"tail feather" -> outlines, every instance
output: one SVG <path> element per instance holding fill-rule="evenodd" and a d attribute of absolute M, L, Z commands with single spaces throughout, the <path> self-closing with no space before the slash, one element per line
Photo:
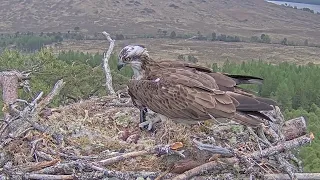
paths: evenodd
<path fill-rule="evenodd" d="M 242 84 L 263 84 L 263 80 L 262 78 L 253 76 L 241 75 L 225 74 L 227 76 L 233 78 L 237 85 Z"/>
<path fill-rule="evenodd" d="M 271 99 L 267 98 L 259 97 L 255 97 L 255 99 L 263 103 L 270 105 L 277 106 L 277 102 Z"/>
<path fill-rule="evenodd" d="M 258 111 L 243 111 L 241 112 L 248 115 L 252 115 L 257 117 L 260 118 L 273 122 L 273 120 L 269 117 L 262 113 Z"/>
<path fill-rule="evenodd" d="M 260 120 L 262 119 L 252 117 L 245 114 L 240 113 L 242 112 L 237 112 L 234 116 L 232 120 L 233 120 L 243 125 L 251 126 L 252 127 L 256 127 L 260 125 L 262 122 L 263 124 L 263 120 Z"/>
<path fill-rule="evenodd" d="M 238 105 L 236 107 L 237 110 L 240 111 L 262 111 L 273 110 L 273 107 L 266 103 L 262 102 L 258 100 L 254 97 L 252 97 L 236 93 L 232 92 L 226 92 L 226 93 L 237 101 L 238 101 Z"/>

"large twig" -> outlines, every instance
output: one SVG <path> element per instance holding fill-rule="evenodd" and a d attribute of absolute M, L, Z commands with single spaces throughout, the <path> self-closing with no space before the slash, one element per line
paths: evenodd
<path fill-rule="evenodd" d="M 56 175 L 42 174 L 38 174 L 28 173 L 24 175 L 24 178 L 27 179 L 44 180 L 65 180 L 74 179 L 74 176 L 72 175 Z"/>
<path fill-rule="evenodd" d="M 108 62 L 109 64 L 109 59 L 114 47 L 115 40 L 112 39 L 109 33 L 108 33 L 104 31 L 101 33 L 106 37 L 110 44 L 110 45 L 107 51 L 103 53 L 103 65 L 105 73 L 106 79 L 106 87 L 108 91 L 111 95 L 114 95 L 115 93 L 114 88 L 113 90 L 112 79 L 110 68 Z"/>
<path fill-rule="evenodd" d="M 57 94 L 59 94 L 59 93 L 63 87 L 65 83 L 63 80 L 64 79 L 59 79 L 61 80 L 58 80 L 54 86 L 54 87 L 50 93 L 41 101 L 39 103 L 37 106 L 37 110 L 36 110 L 37 112 L 35 113 L 38 113 L 50 103 Z"/>
<path fill-rule="evenodd" d="M 173 180 L 184 180 L 189 179 L 194 176 L 198 175 L 202 173 L 207 172 L 214 169 L 216 170 L 220 170 L 225 169 L 227 165 L 232 165 L 238 162 L 238 159 L 236 158 L 228 158 L 224 160 L 225 164 L 224 163 L 220 163 L 216 161 L 211 161 L 209 162 L 196 167 L 181 174 L 172 179 Z"/>
<path fill-rule="evenodd" d="M 161 174 L 161 172 L 137 172 L 123 171 L 119 171 L 109 170 L 89 162 L 83 161 L 75 161 L 71 162 L 58 164 L 54 166 L 48 167 L 38 171 L 37 171 L 33 173 L 42 174 L 67 174 L 74 173 L 74 169 L 78 169 L 80 171 L 93 171 L 102 172 L 103 174 L 104 175 L 100 178 L 105 177 L 116 177 L 120 179 L 135 179 L 139 177 L 150 178 L 155 178 Z M 164 177 L 167 178 L 172 178 L 174 174 L 168 174 Z"/>
<path fill-rule="evenodd" d="M 302 180 L 320 180 L 320 173 L 295 173 L 295 174 L 297 178 L 297 179 Z M 264 179 L 267 180 L 289 180 L 292 179 L 288 176 L 290 175 L 284 174 L 266 174 L 265 176 L 264 174 Z"/>
<path fill-rule="evenodd" d="M 8 126 L 8 130 L 10 137 L 9 139 L 2 141 L 5 142 L 0 145 L 2 147 L 3 147 L 9 142 L 13 139 L 18 137 L 22 134 L 26 132 L 25 130 L 30 128 L 31 127 L 32 127 L 37 130 L 44 133 L 45 132 L 51 134 L 52 134 L 53 138 L 57 141 L 57 144 L 60 144 L 61 140 L 61 135 L 58 134 L 52 131 L 49 127 L 45 126 L 42 125 L 37 122 L 39 112 L 46 106 L 50 103 L 55 96 L 58 95 L 64 84 L 63 80 L 62 79 L 58 81 L 57 82 L 51 92 L 38 104 L 38 102 L 41 98 L 43 94 L 42 91 L 30 104 L 26 101 L 17 99 L 15 102 L 11 103 L 9 107 L 9 111 L 18 115 L 18 118 L 14 121 L 10 122 Z M 21 102 L 25 104 L 27 106 L 21 111 L 20 111 L 16 108 L 16 104 L 17 102 Z"/>
<path fill-rule="evenodd" d="M 170 154 L 177 154 L 183 156 L 183 155 L 181 152 L 173 150 L 171 147 L 173 145 L 169 145 L 161 146 L 163 145 L 159 145 L 157 146 L 149 149 L 149 150 L 133 152 L 128 153 L 124 154 L 107 159 L 99 161 L 97 163 L 104 166 L 108 165 L 125 160 L 127 159 L 145 155 L 155 154 L 159 155 Z"/>
<path fill-rule="evenodd" d="M 242 159 L 255 159 L 260 160 L 261 158 L 271 156 L 284 151 L 285 150 L 287 150 L 299 147 L 312 141 L 312 137 L 309 136 L 311 135 L 306 135 L 292 140 L 281 143 L 280 142 L 277 146 L 273 146 L 265 149 L 261 151 L 255 151 L 247 155 L 241 156 L 239 157 Z M 211 161 L 211 162 L 206 163 L 199 166 L 183 173 L 174 178 L 174 180 L 176 180 L 187 179 L 206 171 L 215 170 L 220 170 L 226 166 L 219 165 L 221 164 L 215 161 Z M 223 159 L 223 161 L 230 165 L 232 165 L 239 162 L 240 161 L 237 157 L 233 157 L 231 158 L 227 158 Z"/>
<path fill-rule="evenodd" d="M 98 163 L 105 166 L 118 162 L 131 158 L 133 158 L 139 156 L 148 155 L 153 153 L 150 151 L 138 151 L 136 152 L 132 152 L 128 153 L 118 156 L 103 160 L 99 161 Z"/>
<path fill-rule="evenodd" d="M 304 145 L 305 144 L 309 143 L 313 140 L 312 139 L 309 134 L 304 136 L 300 137 L 292 140 L 283 142 L 278 144 L 278 145 L 267 148 L 261 151 L 256 151 L 245 156 L 247 158 L 260 159 L 263 157 L 265 157 L 273 155 L 285 151 L 283 150 L 288 150 L 296 148 Z"/>
<path fill-rule="evenodd" d="M 307 129 L 306 122 L 305 118 L 301 116 L 301 117 L 296 118 L 289 120 L 285 122 L 283 127 L 282 128 L 283 133 L 285 138 L 285 140 L 290 140 L 301 136 L 306 134 L 307 133 Z"/>
<path fill-rule="evenodd" d="M 2 98 L 4 103 L 4 107 L 2 110 L 4 113 L 4 119 L 7 120 L 11 117 L 10 114 L 7 109 L 10 103 L 14 102 L 18 97 L 18 86 L 19 76 L 23 76 L 22 75 L 20 72 L 16 71 L 3 71 L 5 72 L 0 72 L 0 87 L 2 87 Z"/>

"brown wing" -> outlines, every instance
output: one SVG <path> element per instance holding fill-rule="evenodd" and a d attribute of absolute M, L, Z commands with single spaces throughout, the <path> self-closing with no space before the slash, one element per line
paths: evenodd
<path fill-rule="evenodd" d="M 212 71 L 210 68 L 195 64 L 187 63 L 179 61 L 158 61 L 160 62 L 156 62 L 150 66 L 150 70 L 152 71 L 163 68 L 179 68 L 192 69 L 196 70 L 200 72 L 206 73 L 211 76 L 215 78 L 216 82 L 216 83 L 219 87 L 220 90 L 227 91 L 233 91 L 236 86 L 236 85 L 243 84 L 261 84 L 263 83 L 263 79 L 259 77 L 244 75 L 236 75 L 224 73 L 216 72 Z"/>
<path fill-rule="evenodd" d="M 197 80 L 202 79 L 199 77 L 206 77 L 199 74 L 177 70 L 177 73 L 167 73 L 166 76 L 160 76 L 158 81 L 152 80 L 131 80 L 128 85 L 130 94 L 132 94 L 134 99 L 140 102 L 150 109 L 165 116 L 176 119 L 186 119 L 198 121 L 210 119 L 210 115 L 217 117 L 223 117 L 230 118 L 235 114 L 238 103 L 235 99 L 228 95 L 224 92 L 216 89 L 212 89 L 210 86 L 206 86 L 206 81 L 202 80 L 202 82 Z"/>
<path fill-rule="evenodd" d="M 166 68 L 166 75 L 154 74 L 148 78 L 152 77 L 155 79 L 141 80 L 131 80 L 128 86 L 133 99 L 139 102 L 153 111 L 174 119 L 181 119 L 198 121 L 210 119 L 210 115 L 217 118 L 230 118 L 234 117 L 234 120 L 239 122 L 245 125 L 256 126 L 260 124 L 262 120 L 248 116 L 248 115 L 237 111 L 239 108 L 244 110 L 248 109 L 252 112 L 259 110 L 266 110 L 270 108 L 270 106 L 262 103 L 250 97 L 231 92 L 225 92 L 211 87 L 218 87 L 213 82 L 216 81 L 205 73 L 194 71 L 187 71 L 182 69 L 170 68 Z"/>

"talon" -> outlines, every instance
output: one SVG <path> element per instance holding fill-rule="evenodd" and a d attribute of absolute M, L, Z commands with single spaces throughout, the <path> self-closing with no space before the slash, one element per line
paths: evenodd
<path fill-rule="evenodd" d="M 148 115 L 146 115 L 147 110 L 146 108 L 141 110 L 140 111 L 140 122 L 139 127 L 142 129 L 146 129 L 148 131 L 152 131 L 154 130 L 153 127 L 154 124 L 161 121 L 161 118 L 155 113 L 148 113 Z"/>
<path fill-rule="evenodd" d="M 149 124 L 146 120 L 146 118 L 147 108 L 143 108 L 141 109 L 140 110 L 140 122 L 139 126 L 140 128 L 149 129 L 149 127 L 145 125 L 148 125 Z"/>

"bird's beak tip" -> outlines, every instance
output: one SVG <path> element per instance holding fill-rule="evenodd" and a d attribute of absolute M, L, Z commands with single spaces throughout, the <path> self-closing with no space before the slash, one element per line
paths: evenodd
<path fill-rule="evenodd" d="M 124 64 L 119 64 L 118 63 L 117 68 L 119 71 L 123 68 Z"/>

